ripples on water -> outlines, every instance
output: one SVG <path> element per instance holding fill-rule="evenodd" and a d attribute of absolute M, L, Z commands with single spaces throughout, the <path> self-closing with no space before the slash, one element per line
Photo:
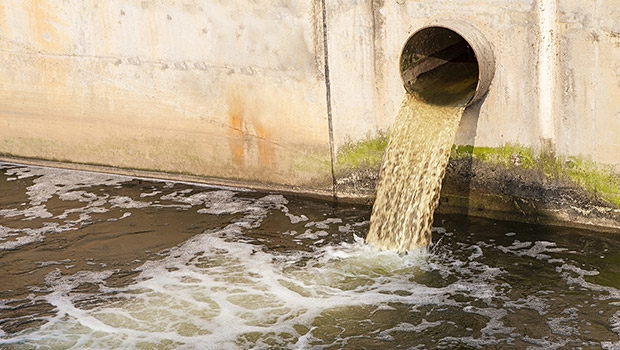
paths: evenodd
<path fill-rule="evenodd" d="M 436 215 L 432 248 L 403 256 L 390 252 L 382 252 L 362 243 L 368 229 L 369 209 L 339 206 L 281 195 L 179 183 L 161 182 L 92 173 L 0 164 L 0 348 L 14 349 L 151 348 L 187 349 L 288 348 L 310 349 L 367 348 L 533 348 L 620 348 L 620 237 L 569 229 L 558 229 L 451 216 Z"/>

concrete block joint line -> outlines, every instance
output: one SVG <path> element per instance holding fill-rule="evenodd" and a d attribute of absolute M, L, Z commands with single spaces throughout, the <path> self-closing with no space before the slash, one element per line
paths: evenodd
<path fill-rule="evenodd" d="M 326 5 L 325 0 L 321 0 L 322 13 L 323 35 L 324 65 L 325 82 L 326 92 L 326 103 L 328 123 L 329 135 L 330 163 L 332 182 L 332 196 L 335 203 L 337 200 L 337 193 L 336 189 L 337 181 L 335 173 L 335 160 L 336 154 L 334 142 L 332 113 L 331 94 L 331 86 L 329 70 L 328 38 L 327 15 Z"/>

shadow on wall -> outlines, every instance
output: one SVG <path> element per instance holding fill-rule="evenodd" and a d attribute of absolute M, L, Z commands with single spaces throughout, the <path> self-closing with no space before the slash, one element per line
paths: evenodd
<path fill-rule="evenodd" d="M 459 146 L 459 156 L 455 158 L 456 148 L 458 146 L 454 146 L 447 166 L 442 184 L 442 191 L 438 211 L 444 211 L 465 214 L 469 213 L 469 207 L 472 202 L 471 198 L 473 173 L 473 152 L 476 136 L 479 116 L 482 104 L 487 96 L 466 108 L 461 119 L 456 135 L 454 145 L 471 145 L 469 146 Z"/>
<path fill-rule="evenodd" d="M 455 213 L 497 219 L 541 224 L 589 228 L 599 231 L 609 231 L 618 232 L 620 225 L 620 175 L 614 170 L 580 156 L 563 156 L 515 144 L 506 144 L 500 147 L 483 147 L 463 146 L 453 147 L 444 177 L 438 213 Z M 471 127 L 460 129 L 461 137 L 476 135 Z M 477 110 L 473 109 L 468 113 L 477 114 Z"/>

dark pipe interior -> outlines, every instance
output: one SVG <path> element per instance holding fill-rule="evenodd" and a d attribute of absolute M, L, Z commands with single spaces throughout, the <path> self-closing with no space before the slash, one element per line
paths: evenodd
<path fill-rule="evenodd" d="M 479 65 L 474 51 L 468 42 L 459 34 L 449 29 L 441 27 L 428 27 L 417 32 L 409 38 L 402 51 L 400 63 L 401 73 L 406 90 L 427 103 L 439 105 L 466 105 L 472 100 L 477 88 L 479 77 Z"/>

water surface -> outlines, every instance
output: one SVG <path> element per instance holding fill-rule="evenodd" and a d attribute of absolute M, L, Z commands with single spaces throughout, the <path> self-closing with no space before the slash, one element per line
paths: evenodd
<path fill-rule="evenodd" d="M 405 255 L 382 251 L 363 243 L 369 224 L 370 208 L 341 206 L 279 194 L 114 176 L 0 163 L 0 349 L 77 349 L 96 348 L 191 349 L 288 348 L 292 349 L 389 348 L 524 348 L 539 349 L 567 348 L 620 349 L 620 236 L 580 230 L 544 227 L 436 214 L 432 232 L 434 244 L 430 248 Z"/>

